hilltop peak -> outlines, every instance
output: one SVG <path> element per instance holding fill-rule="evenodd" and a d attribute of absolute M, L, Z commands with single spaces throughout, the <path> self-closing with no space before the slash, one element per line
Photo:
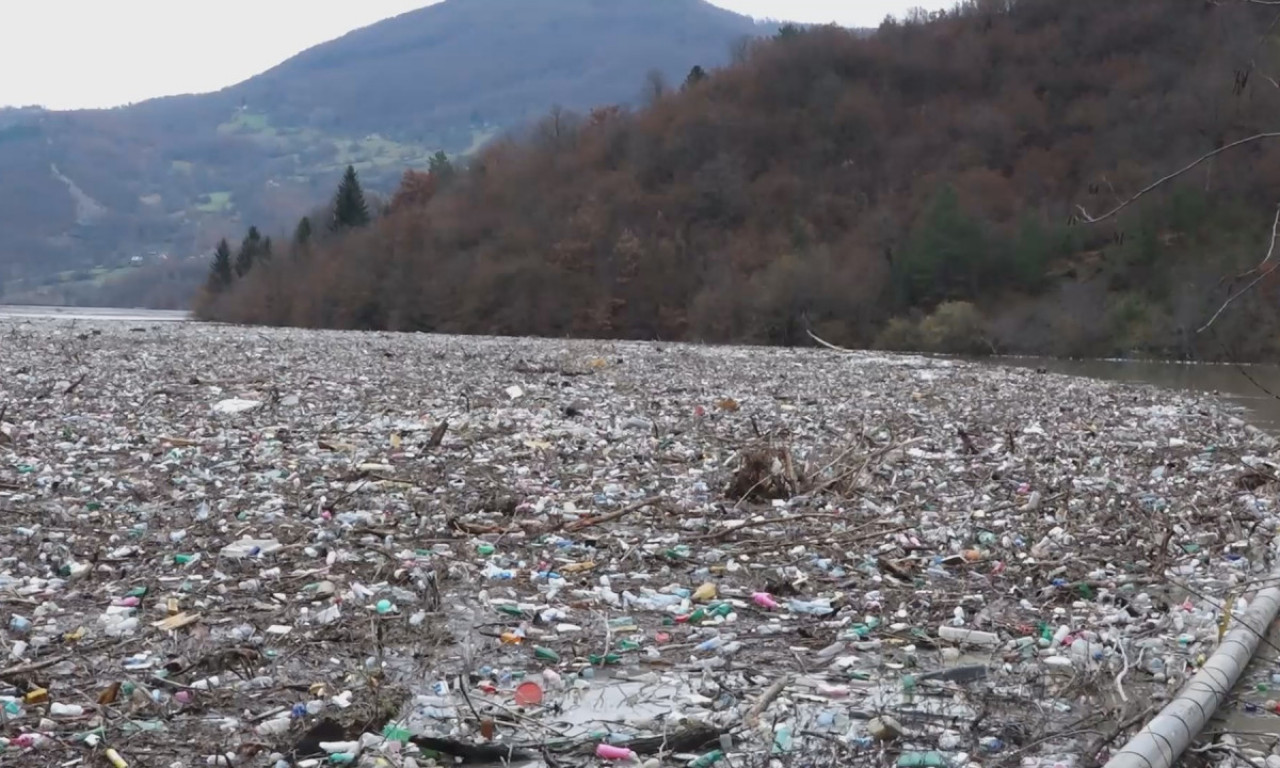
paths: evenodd
<path fill-rule="evenodd" d="M 43 276 L 71 271 L 94 279 L 147 253 L 193 254 L 212 247 L 215 233 L 253 223 L 269 229 L 324 199 L 347 164 L 355 165 L 372 190 L 388 191 L 406 168 L 423 167 L 436 151 L 465 156 L 502 132 L 533 122 L 555 105 L 582 112 L 600 104 L 639 104 L 647 73 L 656 70 L 677 85 L 695 64 L 708 69 L 727 63 L 737 40 L 771 33 L 771 27 L 700 0 L 445 0 L 351 32 L 311 49 L 249 80 L 214 93 L 161 98 L 118 109 L 75 112 L 0 111 L 0 169 L 15 192 L 0 195 L 0 276 L 8 295 L 27 295 Z M 102 213 L 91 221 L 77 214 L 77 193 L 100 203 Z"/>

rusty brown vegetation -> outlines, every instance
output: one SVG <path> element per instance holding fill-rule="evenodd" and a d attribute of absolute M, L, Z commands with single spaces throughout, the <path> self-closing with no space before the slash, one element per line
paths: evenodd
<path fill-rule="evenodd" d="M 835 343 L 979 352 L 1277 357 L 1276 282 L 1266 279 L 1205 334 L 1194 333 L 1265 247 L 1280 188 L 1280 142 L 1261 141 L 1223 154 L 1102 223 L 1084 223 L 1079 209 L 1104 212 L 1165 172 L 1220 145 L 1274 126 L 1280 116 L 1275 8 L 1249 3 L 1168 2 L 1164 0 L 981 0 L 950 12 L 885 24 L 871 36 L 837 28 L 793 29 L 737 50 L 733 66 L 692 77 L 680 88 L 654 86 L 642 111 L 603 106 L 583 116 L 555 109 L 523 138 L 498 142 L 455 173 L 408 171 L 396 196 L 372 226 L 280 255 L 225 292 L 201 297 L 198 311 L 207 318 L 238 322 L 360 329 L 675 339 L 783 344 L 807 343 L 807 327 Z"/>

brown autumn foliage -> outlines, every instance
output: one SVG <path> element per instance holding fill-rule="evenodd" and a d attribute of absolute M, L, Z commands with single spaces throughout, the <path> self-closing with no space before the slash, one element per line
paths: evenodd
<path fill-rule="evenodd" d="M 1082 224 L 1078 205 L 1094 213 L 1109 209 L 1149 182 L 1215 147 L 1276 125 L 1280 110 L 1273 10 L 1250 3 L 1150 0 L 980 0 L 958 10 L 885 24 L 871 37 L 832 27 L 785 33 L 743 51 L 734 65 L 654 98 L 641 112 L 601 107 L 584 118 L 555 109 L 524 137 L 491 145 L 447 183 L 410 171 L 387 213 L 368 229 L 271 262 L 222 295 L 201 298 L 205 317 L 238 322 L 367 329 L 674 339 L 788 344 L 806 342 L 806 325 L 838 344 L 899 346 L 909 340 L 961 338 L 966 347 L 1057 354 L 1277 355 L 1277 284 L 1265 280 L 1207 334 L 1194 333 L 1234 286 L 1224 280 L 1261 258 L 1280 186 L 1280 143 L 1261 142 L 1221 155 L 1102 224 Z M 952 315 L 965 317 L 964 334 L 943 332 Z"/>

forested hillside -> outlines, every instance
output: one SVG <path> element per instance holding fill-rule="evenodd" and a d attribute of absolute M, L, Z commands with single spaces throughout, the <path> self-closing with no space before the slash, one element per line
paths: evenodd
<path fill-rule="evenodd" d="M 255 78 L 216 93 L 158 99 L 118 109 L 68 112 L 0 110 L 0 296 L 28 293 L 44 284 L 50 297 L 73 291 L 62 283 L 115 279 L 121 266 L 191 255 L 211 248 L 222 232 L 235 227 L 279 225 L 322 199 L 348 163 L 358 166 L 370 188 L 390 193 L 404 168 L 422 166 L 439 150 L 463 158 L 494 137 L 532 121 L 555 105 L 583 110 L 599 103 L 643 103 L 648 73 L 677 83 L 692 66 L 728 63 L 735 44 L 773 29 L 698 0 L 601 1 L 585 0 L 446 0 L 320 45 Z M 208 48 L 210 57 L 235 55 L 234 42 L 197 39 L 191 44 Z"/>
<path fill-rule="evenodd" d="M 1156 179 L 1227 143 L 1280 126 L 1279 8 L 1237 0 L 1209 3 L 1198 0 L 982 0 L 954 12 L 887 24 L 869 37 L 837 28 L 791 29 L 752 46 L 735 65 L 697 76 L 638 111 L 600 107 L 584 115 L 550 114 L 527 139 L 502 141 L 481 152 L 460 173 L 407 175 L 389 213 L 369 226 L 295 249 L 200 301 L 204 315 L 234 321 L 328 327 L 789 343 L 806 342 L 806 325 L 835 343 L 976 351 L 1277 358 L 1278 288 L 1268 274 L 1203 333 L 1196 333 L 1226 297 L 1258 273 L 1243 274 L 1267 252 L 1280 186 L 1280 140 L 1258 140 L 1216 155 L 1101 222 L 1090 223 Z"/>

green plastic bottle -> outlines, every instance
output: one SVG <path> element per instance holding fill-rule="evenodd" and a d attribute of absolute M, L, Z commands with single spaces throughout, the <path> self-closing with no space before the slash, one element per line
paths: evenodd
<path fill-rule="evenodd" d="M 688 764 L 688 768 L 709 768 L 724 758 L 724 753 L 720 750 L 714 750 L 699 757 Z"/>
<path fill-rule="evenodd" d="M 411 737 L 410 731 L 397 723 L 393 722 L 387 724 L 382 731 L 382 735 L 389 741 L 394 741 L 404 743 L 408 742 Z"/>
<path fill-rule="evenodd" d="M 900 755 L 896 763 L 899 768 L 946 768 L 948 764 L 946 758 L 942 753 L 934 751 L 927 752 L 905 752 Z"/>
<path fill-rule="evenodd" d="M 772 749 L 772 754 L 780 754 L 790 752 L 793 747 L 793 739 L 790 730 L 784 726 L 775 731 Z"/>

